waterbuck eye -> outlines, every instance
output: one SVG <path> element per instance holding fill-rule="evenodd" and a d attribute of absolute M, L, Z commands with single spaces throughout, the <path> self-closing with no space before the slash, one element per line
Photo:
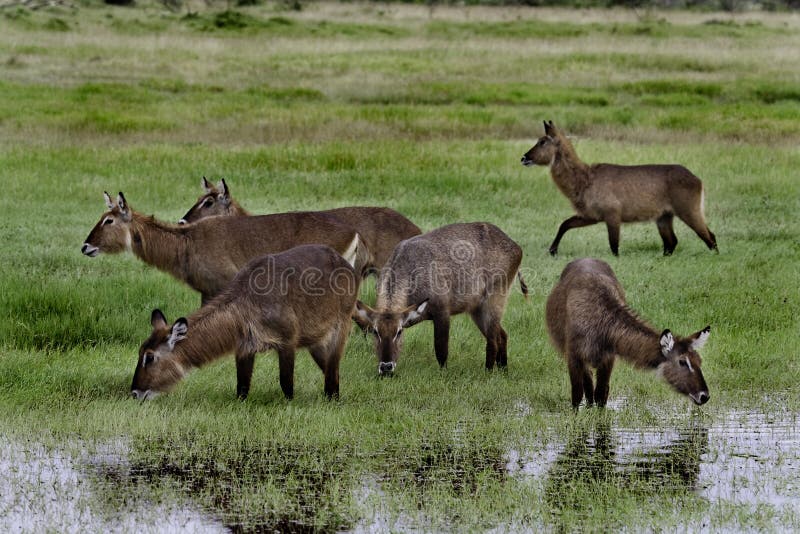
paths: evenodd
<path fill-rule="evenodd" d="M 207 208 L 212 206 L 214 202 L 213 199 L 209 198 L 203 203 L 202 207 Z"/>
<path fill-rule="evenodd" d="M 154 353 L 151 351 L 149 351 L 145 353 L 143 361 L 143 367 L 150 365 L 154 362 L 155 356 L 154 358 Z"/>
<path fill-rule="evenodd" d="M 107 225 L 113 223 L 114 221 L 112 218 L 108 217 L 103 221 L 103 225 Z"/>
<path fill-rule="evenodd" d="M 688 362 L 685 360 L 681 359 L 680 361 L 679 359 L 679 365 L 683 367 L 688 367 Z"/>
<path fill-rule="evenodd" d="M 395 340 L 399 338 L 401 335 L 403 330 L 401 327 L 396 333 L 394 337 Z"/>

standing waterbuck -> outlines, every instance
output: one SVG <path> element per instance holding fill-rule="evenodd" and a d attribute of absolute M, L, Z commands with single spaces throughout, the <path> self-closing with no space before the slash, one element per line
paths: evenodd
<path fill-rule="evenodd" d="M 401 242 L 381 271 L 378 283 L 376 309 L 357 301 L 353 318 L 361 328 L 374 334 L 380 374 L 391 374 L 395 369 L 401 348 L 403 330 L 427 319 L 433 320 L 435 355 L 441 367 L 447 365 L 450 316 L 468 312 L 486 339 L 486 369 L 507 366 L 507 335 L 501 325 L 509 290 L 514 278 L 518 276 L 522 292 L 527 296 L 527 287 L 518 271 L 522 257 L 522 249 L 495 225 L 478 222 L 448 225 Z"/>
<path fill-rule="evenodd" d="M 537 165 L 550 166 L 551 175 L 559 190 L 569 199 L 576 213 L 561 224 L 554 240 L 549 249 L 550 254 L 556 255 L 560 241 L 568 230 L 604 222 L 607 228 L 610 247 L 613 254 L 618 255 L 620 228 L 621 223 L 655 221 L 663 243 L 664 255 L 672 255 L 678 241 L 673 229 L 673 218 L 676 216 L 690 227 L 710 249 L 717 250 L 716 238 L 706 225 L 704 213 L 704 189 L 701 180 L 681 165 L 649 165 L 627 166 L 601 163 L 590 166 L 581 161 L 568 138 L 549 121 L 544 123 L 545 134 L 521 159 L 523 166 Z"/>
<path fill-rule="evenodd" d="M 190 225 L 171 225 L 134 212 L 120 192 L 115 205 L 108 193 L 103 194 L 109 211 L 105 212 L 87 237 L 81 249 L 84 255 L 93 257 L 102 252 L 117 253 L 128 250 L 144 262 L 170 274 L 201 293 L 203 303 L 223 290 L 241 268 L 254 258 L 266 254 L 280 252 L 302 244 L 319 244 L 328 245 L 339 253 L 360 272 L 367 252 L 357 232 L 337 219 L 323 214 L 311 212 L 298 212 L 252 217 L 234 217 L 205 221 Z"/>
<path fill-rule="evenodd" d="M 237 274 L 227 289 L 187 318 L 180 318 L 170 325 L 160 310 L 153 310 L 151 317 L 152 333 L 141 346 L 131 388 L 132 395 L 139 399 L 148 399 L 171 388 L 190 371 L 230 353 L 235 352 L 237 375 L 237 396 L 243 399 L 248 395 L 256 353 L 274 349 L 278 352 L 280 384 L 285 397 L 292 398 L 295 351 L 306 347 L 324 375 L 324 392 L 330 398 L 339 394 L 339 364 L 351 326 L 351 316 L 358 290 L 358 277 L 350 265 L 334 249 L 321 245 L 303 245 L 278 254 L 263 256 L 252 261 Z"/>
<path fill-rule="evenodd" d="M 422 230 L 401 214 L 389 208 L 383 207 L 367 207 L 357 206 L 332 209 L 318 212 L 333 216 L 356 230 L 366 245 L 366 249 L 369 254 L 362 269 L 364 275 L 376 272 L 386 263 L 394 248 L 400 241 L 420 234 Z M 182 224 L 195 222 L 207 217 L 223 216 L 251 215 L 231 196 L 230 189 L 223 178 L 215 187 L 203 176 L 202 185 L 204 193 L 178 222 Z"/>
<path fill-rule="evenodd" d="M 659 333 L 636 316 L 626 304 L 623 290 L 609 265 L 598 259 L 579 259 L 567 264 L 546 303 L 546 322 L 551 341 L 567 360 L 571 386 L 572 405 L 576 409 L 585 395 L 587 406 L 594 403 L 602 407 L 606 405 L 609 391 L 609 382 L 616 354 L 638 368 L 654 369 L 677 391 L 688 396 L 698 405 L 704 404 L 710 397 L 701 369 L 701 360 L 696 351 L 702 348 L 710 334 L 710 326 L 685 338 L 676 337 L 668 330 Z M 596 387 L 593 383 L 590 368 L 596 368 Z"/>

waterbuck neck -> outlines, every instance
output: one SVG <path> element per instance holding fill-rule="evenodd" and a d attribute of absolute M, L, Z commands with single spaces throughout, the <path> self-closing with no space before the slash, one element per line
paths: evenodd
<path fill-rule="evenodd" d="M 230 215 L 239 216 L 249 216 L 252 214 L 245 209 L 235 200 L 231 199 L 230 203 L 229 212 Z"/>
<path fill-rule="evenodd" d="M 615 353 L 636 367 L 643 368 L 655 368 L 664 361 L 660 344 L 660 334 L 635 315 L 627 306 L 620 306 L 611 312 L 612 324 L 609 333 L 610 341 Z"/>
<path fill-rule="evenodd" d="M 200 367 L 234 351 L 241 336 L 241 318 L 236 306 L 239 301 L 221 296 L 202 307 L 187 318 L 188 324 L 188 332 L 186 338 L 176 345 L 173 353 L 175 360 L 187 370 L 191 368 Z"/>
<path fill-rule="evenodd" d="M 561 136 L 559 147 L 551 165 L 551 175 L 555 183 L 561 192 L 576 206 L 581 203 L 582 194 L 589 185 L 590 181 L 590 167 L 581 161 L 568 139 Z"/>
<path fill-rule="evenodd" d="M 130 225 L 131 248 L 134 255 L 146 263 L 171 274 L 181 280 L 186 280 L 184 269 L 188 248 L 187 238 L 179 227 L 162 223 L 151 216 L 147 217 L 137 213 L 133 213 L 133 219 Z"/>

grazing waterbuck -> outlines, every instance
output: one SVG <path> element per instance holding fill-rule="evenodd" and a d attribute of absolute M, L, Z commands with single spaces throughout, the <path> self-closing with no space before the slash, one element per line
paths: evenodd
<path fill-rule="evenodd" d="M 659 333 L 639 318 L 626 304 L 624 293 L 610 266 L 601 260 L 585 258 L 573 261 L 566 266 L 546 302 L 546 322 L 551 341 L 566 359 L 571 383 L 572 406 L 576 409 L 585 395 L 587 406 L 594 403 L 602 407 L 606 405 L 609 391 L 609 382 L 616 354 L 638 368 L 656 370 L 675 390 L 690 397 L 698 406 L 706 403 L 710 397 L 701 369 L 701 359 L 697 352 L 706 342 L 710 334 L 710 325 L 686 338 L 674 336 L 668 329 Z M 593 384 L 590 368 L 596 368 L 596 385 Z"/>
<path fill-rule="evenodd" d="M 233 352 L 236 359 L 238 397 L 244 399 L 248 396 L 256 353 L 274 349 L 278 352 L 280 385 L 285 396 L 292 399 L 295 352 L 300 348 L 307 348 L 324 375 L 324 391 L 329 398 L 339 395 L 339 364 L 351 326 L 351 317 L 358 291 L 358 278 L 352 267 L 334 249 L 321 245 L 303 245 L 278 254 L 263 256 L 252 261 L 238 274 L 224 291 L 187 318 L 180 318 L 170 325 L 161 311 L 156 308 L 151 315 L 152 333 L 141 345 L 131 388 L 132 395 L 139 399 L 148 399 L 167 391 L 192 370 Z"/>
<path fill-rule="evenodd" d="M 522 249 L 495 225 L 477 222 L 448 225 L 399 243 L 378 278 L 376 309 L 357 301 L 353 318 L 363 330 L 372 332 L 375 338 L 379 374 L 390 374 L 395 370 L 402 345 L 403 330 L 425 320 L 433 320 L 435 354 L 440 366 L 445 367 L 448 355 L 450 316 L 468 312 L 486 340 L 486 369 L 507 366 L 507 334 L 501 325 L 510 286 L 517 275 L 523 293 L 527 296 L 527 287 L 518 271 L 522 258 Z"/>
<path fill-rule="evenodd" d="M 552 178 L 559 189 L 570 201 L 576 213 L 561 224 L 549 249 L 550 254 L 556 255 L 561 238 L 569 230 L 602 222 L 606 224 L 611 251 L 616 256 L 618 252 L 621 223 L 655 221 L 662 239 L 664 255 L 671 255 L 679 243 L 673 229 L 673 218 L 676 216 L 685 223 L 713 250 L 717 249 L 716 237 L 706 225 L 704 213 L 704 188 L 700 179 L 682 165 L 647 165 L 627 166 L 601 163 L 588 165 L 581 161 L 568 138 L 549 121 L 544 123 L 545 135 L 520 159 L 524 166 L 538 165 L 550 166 Z"/>
<path fill-rule="evenodd" d="M 421 229 L 397 211 L 384 207 L 373 207 L 357 206 L 332 209 L 318 212 L 333 216 L 356 230 L 365 244 L 369 255 L 365 260 L 363 271 L 364 275 L 376 272 L 386 263 L 394 248 L 400 241 L 421 234 Z M 230 195 L 230 189 L 223 178 L 215 187 L 203 176 L 202 185 L 204 193 L 178 222 L 181 224 L 192 223 L 211 216 L 232 216 L 251 215 Z"/>
<path fill-rule="evenodd" d="M 241 268 L 254 258 L 266 254 L 280 252 L 302 244 L 319 244 L 328 245 L 339 253 L 360 272 L 367 252 L 357 232 L 334 217 L 314 212 L 296 212 L 262 216 L 225 218 L 178 226 L 162 222 L 134 211 L 120 192 L 115 205 L 108 193 L 103 194 L 109 211 L 103 214 L 82 245 L 82 253 L 93 258 L 100 253 L 117 253 L 127 250 L 146 263 L 170 274 L 201 293 L 203 303 L 223 290 Z"/>

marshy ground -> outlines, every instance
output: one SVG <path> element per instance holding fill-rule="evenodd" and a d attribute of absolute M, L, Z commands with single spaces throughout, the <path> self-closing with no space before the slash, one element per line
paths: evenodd
<path fill-rule="evenodd" d="M 800 185 L 800 18 L 795 14 L 738 14 L 583 10 L 459 8 L 325 3 L 290 12 L 277 3 L 228 11 L 198 6 L 173 14 L 156 5 L 0 11 L 0 274 L 0 524 L 5 529 L 68 530 L 76 527 L 214 530 L 462 530 L 788 529 L 800 522 L 800 363 L 798 278 Z M 79 247 L 103 210 L 102 191 L 123 191 L 133 208 L 171 221 L 179 218 L 198 196 L 200 177 L 226 178 L 234 196 L 255 213 L 364 204 L 393 206 L 426 230 L 454 221 L 489 220 L 502 228 L 524 248 L 523 270 L 532 296 L 511 295 L 504 323 L 509 335 L 509 371 L 484 372 L 482 338 L 466 316 L 453 320 L 448 369 L 437 369 L 429 323 L 410 329 L 396 377 L 379 381 L 371 341 L 353 332 L 342 364 L 340 401 L 324 401 L 320 372 L 305 353 L 298 354 L 293 402 L 282 399 L 273 354 L 258 357 L 250 397 L 243 404 L 234 399 L 235 369 L 230 358 L 194 373 L 170 394 L 143 405 L 128 398 L 138 344 L 148 335 L 150 310 L 158 306 L 172 319 L 198 307 L 199 296 L 129 255 L 84 258 Z M 701 354 L 712 401 L 698 409 L 650 375 L 618 364 L 612 378 L 610 409 L 571 411 L 566 366 L 546 339 L 543 302 L 568 260 L 596 256 L 612 264 L 632 306 L 655 326 L 686 334 L 712 324 L 712 336 Z M 719 242 L 720 254 L 710 253 L 683 223 L 676 223 L 678 250 L 664 259 L 655 224 L 623 226 L 619 258 L 611 257 L 602 226 L 574 230 L 565 236 L 556 259 L 546 253 L 558 225 L 572 211 L 543 168 L 523 168 L 518 160 L 540 134 L 542 119 L 551 119 L 571 134 L 579 155 L 587 162 L 683 163 L 705 182 L 707 219 Z M 366 302 L 375 298 L 370 279 L 361 291 Z"/>

